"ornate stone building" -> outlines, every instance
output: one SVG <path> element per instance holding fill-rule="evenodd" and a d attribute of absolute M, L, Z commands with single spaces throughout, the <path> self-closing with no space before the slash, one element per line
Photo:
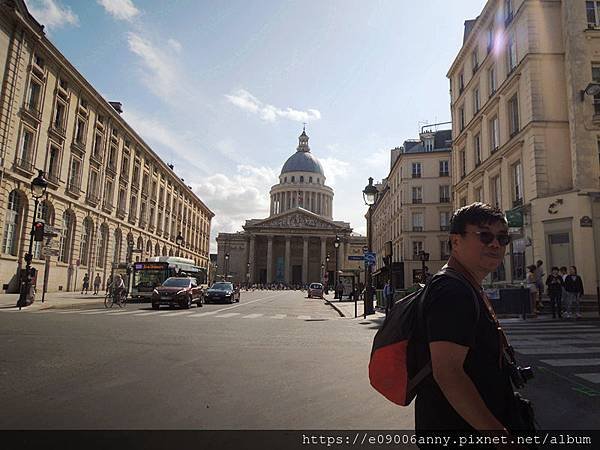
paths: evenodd
<path fill-rule="evenodd" d="M 333 220 L 333 190 L 326 185 L 326 178 L 321 164 L 311 152 L 308 143 L 309 138 L 303 129 L 297 150 L 285 163 L 279 177 L 279 183 L 271 188 L 270 194 L 271 200 L 270 214 L 268 218 L 247 220 L 240 233 L 220 233 L 217 238 L 218 248 L 217 266 L 219 275 L 238 283 L 268 283 L 279 282 L 292 285 L 319 282 L 326 279 L 332 284 L 337 265 L 338 274 L 348 280 L 358 281 L 362 266 L 362 262 L 350 260 L 349 256 L 362 256 L 362 248 L 366 243 L 366 237 L 354 235 L 349 223 Z M 336 252 L 335 244 L 337 236 L 340 244 Z"/>
<path fill-rule="evenodd" d="M 107 102 L 46 37 L 43 28 L 28 12 L 23 0 L 0 0 L 0 73 L 2 77 L 0 103 L 0 283 L 8 292 L 18 289 L 20 268 L 24 266 L 23 257 L 28 250 L 34 207 L 29 186 L 38 169 L 44 171 L 48 184 L 47 195 L 42 199 L 37 218 L 59 231 L 52 243 L 53 256 L 47 262 L 40 242 L 33 247 L 33 265 L 41 275 L 48 266 L 48 291 L 76 289 L 85 273 L 99 273 L 104 281 L 114 263 L 125 262 L 129 241 L 136 250 L 134 258 L 143 260 L 150 256 L 178 254 L 194 260 L 198 266 L 208 267 L 210 224 L 214 214 L 121 117 L 121 104 Z M 184 243 L 179 247 L 175 239 L 180 232 Z"/>

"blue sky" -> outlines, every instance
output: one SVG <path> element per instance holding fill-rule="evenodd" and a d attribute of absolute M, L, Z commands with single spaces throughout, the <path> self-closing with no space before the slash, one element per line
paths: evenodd
<path fill-rule="evenodd" d="M 448 68 L 461 46 L 464 20 L 476 17 L 484 6 L 485 0 L 319 0 L 291 1 L 105 0 L 25 0 L 31 12 L 46 28 L 49 38 L 107 100 L 122 101 L 125 119 L 165 161 L 174 163 L 176 171 L 217 215 L 213 219 L 211 249 L 216 250 L 215 233 L 239 230 L 245 219 L 267 217 L 270 187 L 275 184 L 282 165 L 295 150 L 303 122 L 307 122 L 311 150 L 325 166 L 327 182 L 335 190 L 333 218 L 350 222 L 355 231 L 365 234 L 364 205 L 361 192 L 370 175 L 379 181 L 389 172 L 389 150 L 407 139 L 417 138 L 420 125 L 450 120 Z"/>

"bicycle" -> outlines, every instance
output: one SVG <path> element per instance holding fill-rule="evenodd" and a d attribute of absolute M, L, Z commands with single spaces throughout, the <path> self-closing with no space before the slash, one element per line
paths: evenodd
<path fill-rule="evenodd" d="M 116 291 L 107 291 L 105 295 L 104 304 L 105 308 L 111 308 L 116 303 L 120 308 L 126 305 L 127 301 L 127 297 L 125 292 L 121 290 L 117 293 Z"/>

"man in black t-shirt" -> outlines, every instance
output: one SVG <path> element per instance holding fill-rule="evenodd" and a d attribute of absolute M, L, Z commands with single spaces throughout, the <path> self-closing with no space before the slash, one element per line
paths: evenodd
<path fill-rule="evenodd" d="M 433 373 L 418 385 L 415 407 L 415 426 L 417 433 L 425 434 L 429 431 L 488 432 L 507 434 L 508 430 L 513 393 L 508 373 L 501 362 L 501 338 L 482 295 L 481 282 L 488 274 L 496 269 L 503 259 L 509 240 L 507 223 L 503 213 L 499 209 L 480 203 L 475 203 L 457 210 L 452 217 L 450 229 L 450 241 L 451 255 L 448 266 L 461 274 L 465 282 L 443 275 L 435 276 L 431 282 L 429 292 L 423 306 L 423 322 L 420 327 L 422 335 L 422 351 L 417 353 L 419 368 L 431 360 Z"/>

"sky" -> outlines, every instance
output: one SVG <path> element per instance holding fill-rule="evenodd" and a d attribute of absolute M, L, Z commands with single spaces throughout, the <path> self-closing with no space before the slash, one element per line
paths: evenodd
<path fill-rule="evenodd" d="M 270 187 L 277 183 L 282 164 L 295 152 L 304 122 L 312 153 L 322 162 L 328 185 L 334 189 L 333 219 L 350 222 L 355 232 L 366 234 L 365 211 L 362 192 L 370 177 L 380 181 L 390 172 L 390 150 L 417 136 L 421 125 L 450 121 L 449 83 L 445 75 L 462 45 L 464 21 L 478 16 L 486 0 L 237 0 L 215 1 L 183 0 L 25 0 L 30 12 L 44 26 L 49 39 L 106 100 L 122 102 L 123 117 L 165 162 L 174 164 L 176 171 L 212 211 L 211 252 L 216 252 L 217 233 L 240 231 L 246 219 L 268 217 Z"/>

